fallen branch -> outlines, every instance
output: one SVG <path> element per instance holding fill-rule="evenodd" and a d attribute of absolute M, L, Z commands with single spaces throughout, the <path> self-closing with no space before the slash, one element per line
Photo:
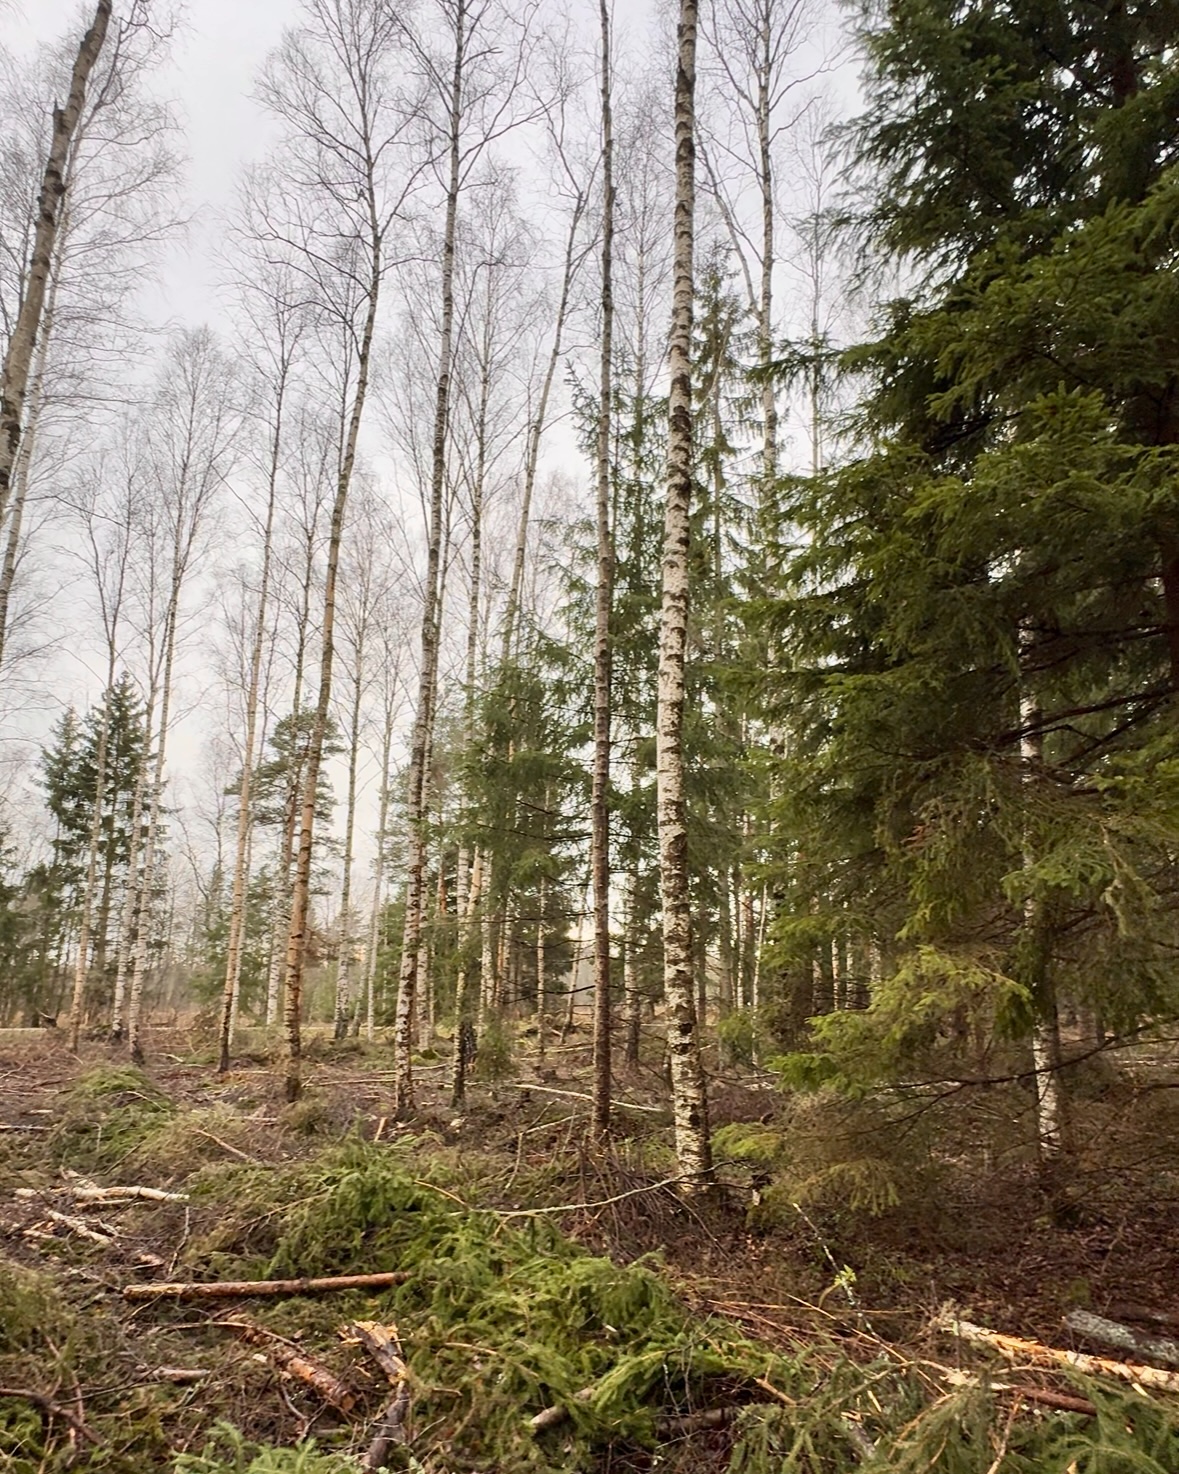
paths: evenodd
<path fill-rule="evenodd" d="M 260 1346 L 268 1359 L 283 1373 L 302 1382 L 316 1391 L 323 1399 L 343 1413 L 349 1413 L 357 1400 L 355 1394 L 327 1368 L 307 1356 L 288 1341 L 243 1318 L 232 1318 L 218 1323 L 233 1329 L 249 1344 Z"/>
<path fill-rule="evenodd" d="M 406 1423 L 411 1399 L 408 1367 L 404 1359 L 396 1327 L 361 1320 L 347 1325 L 342 1334 L 364 1346 L 383 1371 L 393 1390 L 393 1395 L 374 1426 L 362 1468 L 374 1472 L 384 1468 L 394 1447 L 409 1443 Z"/>
<path fill-rule="evenodd" d="M 74 1414 L 46 1395 L 27 1389 L 0 1387 L 0 1398 L 18 1399 L 31 1403 L 49 1416 L 60 1418 L 78 1436 L 96 1446 L 100 1446 L 101 1440 Z"/>
<path fill-rule="evenodd" d="M 1160 1362 L 1171 1367 L 1179 1367 L 1179 1342 L 1172 1338 L 1153 1336 L 1137 1331 L 1133 1328 L 1085 1310 L 1078 1309 L 1068 1313 L 1064 1319 L 1066 1327 L 1084 1338 L 1130 1353 L 1137 1358 Z"/>
<path fill-rule="evenodd" d="M 208 1131 L 201 1128 L 194 1128 L 195 1134 L 209 1140 L 232 1156 L 250 1165 L 263 1165 L 261 1159 L 246 1152 Z"/>
<path fill-rule="evenodd" d="M 49 1221 L 66 1229 L 71 1233 L 105 1248 L 110 1246 L 118 1236 L 118 1230 L 113 1226 L 98 1220 L 97 1229 L 93 1228 L 83 1220 L 48 1208 L 45 1215 Z"/>
<path fill-rule="evenodd" d="M 987 1346 L 1011 1360 L 1026 1360 L 1035 1364 L 1071 1367 L 1087 1375 L 1111 1377 L 1144 1387 L 1171 1393 L 1179 1393 L 1179 1374 L 1146 1365 L 1128 1363 L 1054 1347 L 987 1329 L 949 1314 L 942 1314 L 934 1324 L 967 1342 Z"/>
<path fill-rule="evenodd" d="M 512 1088 L 523 1091 L 543 1093 L 560 1097 L 592 1102 L 592 1095 L 529 1082 L 509 1082 L 506 1088 Z M 666 1108 L 634 1103 L 614 1098 L 611 1103 L 614 1107 L 652 1114 L 663 1114 Z"/>
<path fill-rule="evenodd" d="M 91 1184 L 70 1189 L 75 1200 L 78 1204 L 100 1204 L 113 1205 L 141 1201 L 160 1203 L 186 1203 L 189 1199 L 187 1194 L 172 1192 L 146 1186 L 135 1185 L 102 1187 Z"/>
<path fill-rule="evenodd" d="M 988 1386 L 993 1392 L 1014 1392 L 1025 1401 L 1062 1411 L 1073 1412 L 1087 1416 L 1096 1416 L 1096 1406 L 1090 1401 L 1082 1397 L 1039 1386 L 989 1381 Z M 977 1387 L 982 1379 L 956 1369 L 944 1369 L 940 1375 L 953 1386 L 966 1387 Z"/>
<path fill-rule="evenodd" d="M 129 1300 L 179 1299 L 186 1298 L 245 1298 L 257 1296 L 285 1296 L 342 1290 L 388 1287 L 406 1282 L 411 1276 L 406 1271 L 367 1274 L 275 1280 L 194 1282 L 165 1282 L 129 1285 L 124 1288 L 123 1297 Z"/>
<path fill-rule="evenodd" d="M 203 1368 L 189 1368 L 160 1366 L 145 1369 L 145 1373 L 150 1380 L 182 1385 L 195 1383 L 212 1375 L 211 1369 Z"/>

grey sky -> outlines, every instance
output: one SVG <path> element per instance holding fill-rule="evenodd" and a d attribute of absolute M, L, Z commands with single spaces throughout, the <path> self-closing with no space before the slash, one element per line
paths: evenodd
<path fill-rule="evenodd" d="M 212 252 L 219 214 L 230 202 L 242 167 L 264 151 L 265 117 L 252 97 L 253 82 L 263 61 L 297 13 L 295 0 L 187 0 L 182 9 L 182 24 L 173 46 L 173 60 L 158 81 L 160 94 L 176 103 L 188 164 L 185 174 L 185 207 L 193 216 L 187 238 L 171 250 L 161 269 L 161 303 L 151 302 L 151 316 L 199 322 L 218 315 L 212 293 L 216 269 Z M 81 35 L 93 7 L 75 0 L 16 0 L 13 12 L 0 21 L 0 37 L 18 52 L 74 34 Z"/>

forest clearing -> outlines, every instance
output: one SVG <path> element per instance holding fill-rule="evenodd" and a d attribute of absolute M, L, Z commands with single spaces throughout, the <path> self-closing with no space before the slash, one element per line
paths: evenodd
<path fill-rule="evenodd" d="M 696 1474 L 1179 1474 L 1179 0 L 33 0 L 0 4 L 0 1474 L 350 1474 L 374 1470 Z"/>
<path fill-rule="evenodd" d="M 261 1053 L 217 1073 L 214 1041 L 178 1029 L 153 1031 L 154 1067 L 142 1074 L 91 1045 L 76 1059 L 56 1034 L 0 1041 L 0 1207 L 6 1255 L 0 1267 L 0 1459 L 14 1471 L 63 1468 L 338 1473 L 360 1469 L 776 1471 L 1170 1471 L 1179 1457 L 1179 1361 L 1174 1294 L 1179 1208 L 1171 1095 L 1156 1091 L 1149 1122 L 1130 1124 L 1137 1099 L 1175 1066 L 1173 1045 L 1103 1069 L 1078 1093 L 1090 1108 L 1063 1218 L 1037 1182 L 1026 1085 L 995 1085 L 983 1107 L 925 1101 L 939 1129 L 898 1146 L 883 1169 L 905 1174 L 895 1202 L 875 1212 L 851 1210 L 837 1180 L 773 1192 L 761 1158 L 722 1157 L 726 1133 L 774 1118 L 775 1087 L 763 1071 L 737 1067 L 712 1079 L 721 1185 L 685 1198 L 676 1163 L 658 1030 L 643 1042 L 655 1060 L 620 1080 L 618 1126 L 608 1145 L 587 1143 L 593 1049 L 581 1033 L 544 1069 L 525 1038 L 473 1080 L 467 1108 L 456 1116 L 441 1066 L 425 1057 L 418 1117 L 409 1128 L 392 1123 L 386 1050 L 320 1035 L 311 1042 L 303 1100 L 286 1105 L 280 1076 Z M 827 1102 L 794 1137 L 814 1177 L 879 1136 L 880 1125 Z M 1006 1356 L 959 1336 L 953 1317 L 1018 1339 Z M 375 1327 L 395 1340 L 395 1377 L 357 1338 Z M 1110 1319 L 1135 1338 L 1132 1351 L 1102 1343 Z M 368 1275 L 393 1284 L 336 1284 L 334 1278 Z M 914 1115 L 912 1096 L 892 1107 L 897 1120 Z M 1117 1377 L 1085 1356 L 1123 1364 Z M 959 1117 L 951 1149 L 945 1111 Z"/>

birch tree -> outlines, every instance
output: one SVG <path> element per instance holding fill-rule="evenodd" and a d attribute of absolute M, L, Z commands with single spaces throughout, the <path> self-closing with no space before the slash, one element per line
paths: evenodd
<path fill-rule="evenodd" d="M 69 155 L 85 105 L 87 87 L 107 36 L 111 15 L 111 0 L 98 0 L 93 20 L 79 44 L 64 105 L 54 109 L 52 137 L 40 192 L 31 259 L 21 302 L 0 370 L 0 523 L 7 511 L 22 429 L 26 394 L 42 322 L 64 199 Z"/>
<path fill-rule="evenodd" d="M 156 664 L 149 679 L 159 702 L 151 775 L 144 786 L 145 820 L 136 931 L 131 958 L 127 1016 L 127 1038 L 132 1060 L 141 1064 L 144 1056 L 142 1037 L 143 991 L 148 959 L 149 919 L 153 898 L 163 804 L 164 777 L 174 688 L 175 661 L 181 630 L 183 594 L 202 546 L 206 523 L 232 465 L 239 426 L 237 395 L 229 365 L 208 330 L 195 330 L 176 339 L 145 428 L 155 504 L 151 511 L 163 567 L 150 576 L 162 599 Z"/>
<path fill-rule="evenodd" d="M 693 464 L 692 388 L 692 347 L 695 180 L 694 117 L 698 0 L 679 0 L 674 114 L 676 174 L 672 319 L 669 346 L 668 446 L 656 728 L 657 797 L 664 973 L 677 1155 L 682 1171 L 702 1180 L 711 1174 L 711 1152 L 706 1089 L 700 1057 L 694 993 L 683 740 Z"/>
<path fill-rule="evenodd" d="M 91 963 L 91 931 L 98 890 L 98 864 L 107 787 L 107 759 L 117 667 L 120 655 L 120 630 L 123 617 L 136 508 L 130 497 L 112 499 L 103 496 L 103 465 L 98 462 L 91 485 L 84 488 L 78 511 L 85 538 L 85 563 L 95 596 L 105 645 L 106 661 L 94 778 L 93 810 L 88 841 L 70 1011 L 70 1048 L 77 1053 L 85 1011 L 87 982 Z M 105 951 L 106 919 L 100 908 L 102 946 Z"/>
<path fill-rule="evenodd" d="M 437 0 L 437 19 L 443 42 L 440 50 L 422 35 L 406 37 L 432 100 L 435 144 L 444 209 L 440 245 L 438 338 L 430 457 L 426 565 L 420 639 L 419 678 L 408 766 L 406 812 L 408 843 L 405 914 L 394 1037 L 394 1114 L 401 1118 L 413 1111 L 412 1036 L 424 906 L 429 745 L 437 686 L 443 527 L 454 349 L 456 244 L 460 198 L 493 143 L 532 116 L 533 108 L 524 88 L 535 10 L 530 5 L 521 19 L 509 18 L 496 0 Z"/>
<path fill-rule="evenodd" d="M 705 110 L 707 145 L 703 154 L 709 182 L 741 266 L 749 302 L 756 323 L 758 368 L 764 369 L 773 361 L 775 320 L 774 282 L 780 254 L 775 230 L 779 211 L 777 144 L 794 120 L 782 116 L 785 108 L 818 68 L 803 52 L 814 26 L 814 0 L 706 0 L 704 26 L 713 107 Z M 777 472 L 779 445 L 778 387 L 772 375 L 762 374 L 762 479 L 767 488 Z M 747 217 L 743 198 L 752 183 L 753 207 Z M 800 95 L 796 112 L 801 114 L 807 103 Z"/>
<path fill-rule="evenodd" d="M 237 798 L 238 808 L 226 960 L 220 1027 L 219 1073 L 227 1072 L 239 993 L 252 819 L 251 803 L 268 614 L 270 605 L 273 537 L 288 404 L 297 357 L 306 328 L 306 316 L 290 273 L 281 273 L 253 294 L 243 293 L 244 303 L 254 331 L 251 340 L 260 346 L 264 359 L 259 366 L 268 402 L 262 424 L 265 437 L 263 469 L 266 488 L 266 508 L 260 533 L 261 557 L 256 608 L 250 642 L 245 698 L 245 728 Z"/>
<path fill-rule="evenodd" d="M 285 962 L 286 1096 L 293 1101 L 301 1094 L 301 1013 L 317 791 L 332 694 L 335 621 L 340 550 L 370 380 L 381 290 L 388 264 L 389 237 L 416 179 L 401 154 L 416 112 L 395 80 L 403 21 L 376 0 L 306 0 L 303 25 L 288 34 L 262 79 L 262 98 L 287 130 L 282 160 L 289 192 L 287 219 L 274 212 L 267 232 L 303 281 L 322 324 L 321 343 L 335 350 L 334 374 L 327 375 L 338 396 L 341 432 L 325 567 L 318 686 L 304 780 Z"/>
<path fill-rule="evenodd" d="M 594 638 L 593 757 L 591 780 L 591 870 L 593 890 L 594 1026 L 594 1074 L 592 1124 L 596 1136 L 603 1137 L 609 1130 L 611 1101 L 610 853 L 610 805 L 612 661 L 611 624 L 614 555 L 611 522 L 611 414 L 613 391 L 613 360 L 614 140 L 613 135 L 611 30 L 608 0 L 599 0 L 603 206 L 601 236 L 601 318 L 596 453 L 596 508 L 597 572 Z"/>

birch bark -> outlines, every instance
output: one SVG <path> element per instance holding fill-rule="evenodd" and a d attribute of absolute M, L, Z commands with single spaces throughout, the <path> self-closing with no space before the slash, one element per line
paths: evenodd
<path fill-rule="evenodd" d="M 703 1180 L 711 1175 L 712 1164 L 706 1089 L 700 1056 L 693 984 L 683 744 L 684 686 L 689 590 L 690 514 L 693 470 L 692 387 L 692 340 L 695 178 L 694 113 L 698 0 L 679 0 L 675 94 L 675 182 L 673 302 L 669 355 L 668 451 L 656 729 L 657 799 L 665 991 L 677 1155 L 682 1172 Z"/>
<path fill-rule="evenodd" d="M 614 319 L 613 280 L 614 221 L 613 140 L 610 21 L 607 0 L 599 0 L 603 193 L 601 277 L 601 330 L 596 457 L 597 588 L 595 601 L 593 762 L 591 780 L 591 865 L 594 917 L 594 1078 L 591 1126 L 600 1139 L 609 1132 L 611 1105 L 611 1002 L 609 885 L 612 649 L 611 634 L 614 570 L 614 554 L 611 524 L 611 435 L 613 382 L 612 343 Z"/>
<path fill-rule="evenodd" d="M 87 859 L 70 1014 L 70 1049 L 77 1053 L 86 1004 L 86 988 L 90 963 L 91 930 L 97 885 L 97 874 L 107 782 L 107 762 L 112 702 L 119 650 L 118 639 L 129 560 L 132 520 L 129 507 L 121 525 L 116 521 L 117 534 L 111 555 L 113 562 L 113 581 L 108 590 L 97 515 L 88 518 L 87 533 L 90 541 L 91 561 L 107 653 L 106 679 L 95 764 L 94 808 L 88 839 Z M 109 904 L 109 881 L 113 857 L 113 845 L 107 859 L 107 874 L 99 916 L 100 931 L 105 939 L 106 911 Z"/>
<path fill-rule="evenodd" d="M 267 470 L 267 504 L 262 539 L 262 558 L 257 605 L 249 665 L 241 777 L 239 782 L 237 827 L 226 965 L 220 1026 L 219 1074 L 228 1072 L 239 993 L 248 880 L 252 815 L 251 804 L 261 682 L 269 601 L 274 523 L 284 430 L 284 413 L 298 335 L 297 326 L 290 322 L 286 303 L 276 299 L 278 337 L 274 359 L 274 410 L 270 428 L 269 462 Z"/>
<path fill-rule="evenodd" d="M 103 46 L 111 17 L 112 0 L 98 0 L 93 20 L 80 43 L 65 104 L 54 111 L 52 136 L 38 203 L 38 215 L 28 275 L 21 305 L 0 373 L 0 524 L 6 515 L 23 425 L 26 391 L 43 314 L 64 197 L 68 156 L 82 115 L 87 86 Z"/>
<path fill-rule="evenodd" d="M 468 0 L 455 0 L 453 28 L 454 49 L 447 108 L 447 177 L 440 285 L 441 309 L 432 445 L 427 564 L 422 622 L 418 696 L 411 744 L 406 811 L 409 847 L 403 939 L 394 1030 L 394 1116 L 402 1119 L 414 1109 L 412 1066 L 413 1026 L 424 899 L 426 773 L 431 715 L 437 675 L 440 560 L 449 417 L 454 319 L 454 282 L 457 217 L 461 180 L 461 140 L 468 19 Z"/>

